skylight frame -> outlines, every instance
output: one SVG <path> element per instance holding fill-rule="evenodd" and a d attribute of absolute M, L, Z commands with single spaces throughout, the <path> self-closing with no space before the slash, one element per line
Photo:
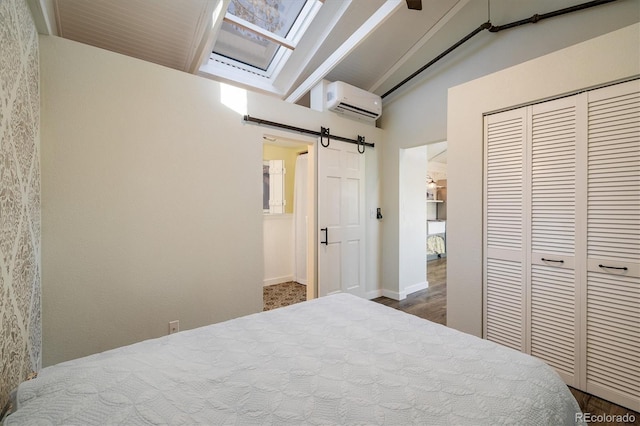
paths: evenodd
<path fill-rule="evenodd" d="M 294 49 L 289 49 L 277 41 L 270 40 L 280 45 L 266 70 L 256 67 L 214 52 L 210 54 L 208 62 L 201 67 L 200 71 L 231 81 L 252 86 L 262 90 L 266 90 L 270 92 L 279 93 L 272 83 L 284 67 L 299 42 L 322 6 L 324 0 L 307 0 L 304 6 L 284 39 Z M 283 38 L 277 35 L 276 38 Z"/>

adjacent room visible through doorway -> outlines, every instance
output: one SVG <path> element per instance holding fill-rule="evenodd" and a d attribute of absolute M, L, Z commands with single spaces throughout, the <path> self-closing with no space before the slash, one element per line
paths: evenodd
<path fill-rule="evenodd" d="M 315 265 L 308 260 L 315 258 L 308 255 L 308 242 L 314 239 L 309 235 L 312 230 L 308 212 L 315 211 L 314 179 L 311 148 L 314 146 L 301 141 L 296 141 L 271 135 L 264 135 L 262 174 L 263 178 L 263 239 L 264 261 L 263 296 L 263 309 L 268 310 L 306 300 L 314 295 L 312 290 L 308 296 L 308 286 L 313 285 Z"/>

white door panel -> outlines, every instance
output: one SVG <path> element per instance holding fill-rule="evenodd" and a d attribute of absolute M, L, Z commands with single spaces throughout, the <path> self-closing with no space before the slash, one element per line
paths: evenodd
<path fill-rule="evenodd" d="M 319 228 L 318 277 L 318 295 L 323 296 L 338 292 L 347 292 L 364 297 L 364 264 L 365 252 L 364 235 L 365 231 L 364 192 L 364 155 L 358 153 L 356 145 L 331 140 L 329 147 L 320 147 L 318 155 L 318 224 Z"/>

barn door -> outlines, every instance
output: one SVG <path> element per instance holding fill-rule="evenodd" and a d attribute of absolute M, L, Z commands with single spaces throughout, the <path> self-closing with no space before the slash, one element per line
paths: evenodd
<path fill-rule="evenodd" d="M 357 151 L 357 145 L 331 140 L 329 147 L 319 147 L 318 160 L 318 295 L 323 296 L 340 292 L 346 292 L 363 297 L 365 293 L 365 211 L 364 193 L 365 156 Z"/>

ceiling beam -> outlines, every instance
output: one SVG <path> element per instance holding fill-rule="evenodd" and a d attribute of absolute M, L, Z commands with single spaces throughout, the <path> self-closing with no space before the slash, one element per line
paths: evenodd
<path fill-rule="evenodd" d="M 379 88 L 399 69 L 441 29 L 465 6 L 469 3 L 470 0 L 459 0 L 439 21 L 428 30 L 423 37 L 419 40 L 375 83 L 366 90 L 373 92 Z"/>
<path fill-rule="evenodd" d="M 401 7 L 405 7 L 405 0 L 388 0 L 359 28 L 331 55 L 299 86 L 286 98 L 287 102 L 295 103 L 316 85 L 370 35 L 394 13 Z"/>
<path fill-rule="evenodd" d="M 306 55 L 302 63 L 297 66 L 287 68 L 277 76 L 274 85 L 282 89 L 285 96 L 292 91 L 293 87 L 314 57 L 314 56 L 334 29 L 344 14 L 351 4 L 353 0 L 343 0 L 338 3 L 334 13 L 331 14 L 331 20 L 326 24 L 322 26 L 323 30 L 322 33 L 314 38 L 313 46 L 304 50 Z M 317 0 L 322 3 L 324 8 L 330 7 L 334 7 L 336 3 L 324 5 L 324 0 Z"/>

